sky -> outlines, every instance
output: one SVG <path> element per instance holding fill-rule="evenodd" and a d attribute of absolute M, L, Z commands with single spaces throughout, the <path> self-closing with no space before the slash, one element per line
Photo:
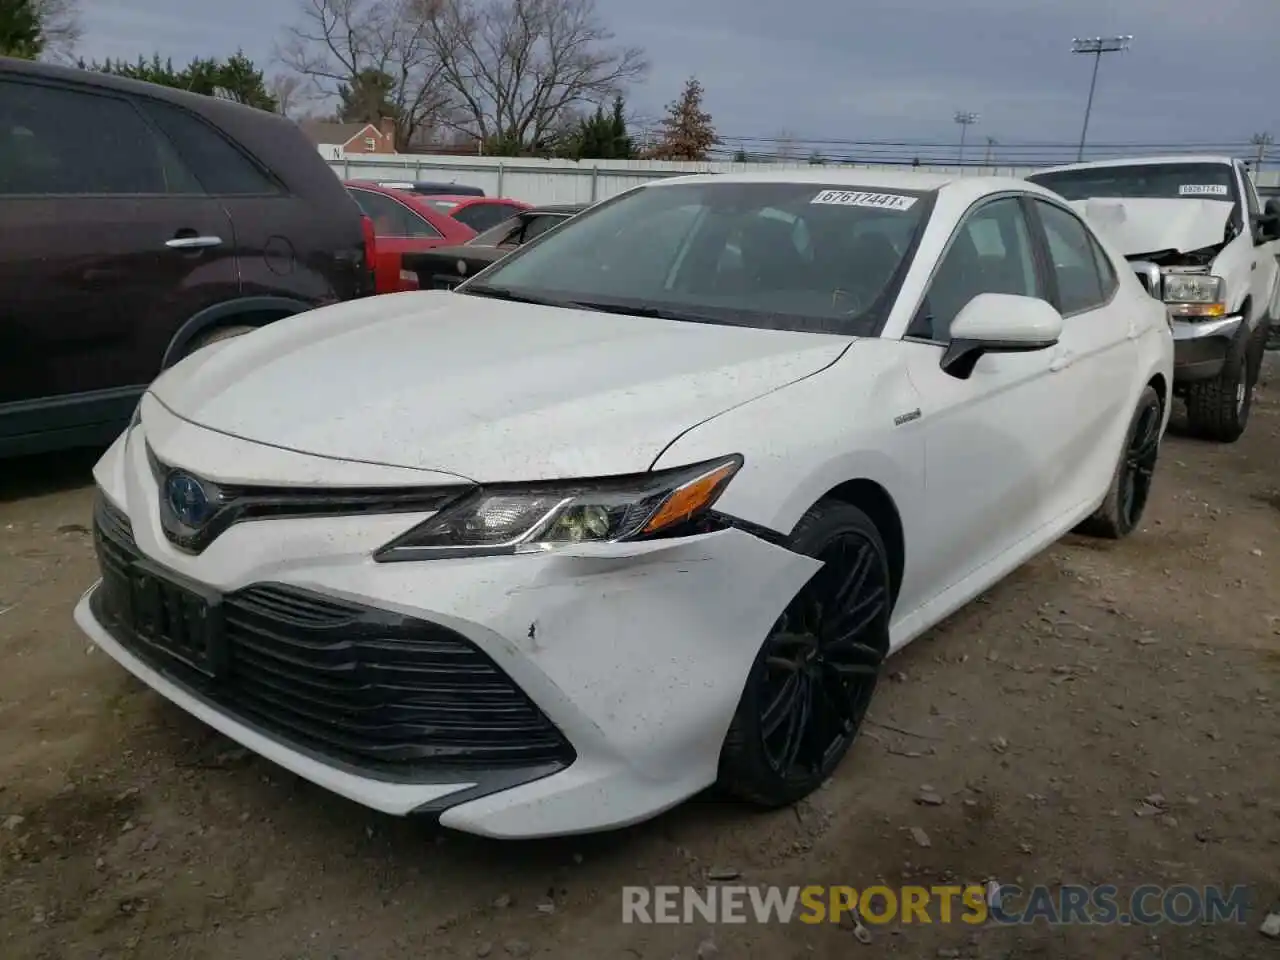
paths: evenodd
<path fill-rule="evenodd" d="M 931 151 L 908 146 L 825 146 L 827 155 L 893 156 L 958 150 L 957 110 L 980 115 L 966 131 L 970 154 L 990 148 L 1005 162 L 1067 150 L 1079 139 L 1094 59 L 1070 53 L 1072 38 L 1134 34 L 1131 50 L 1103 57 L 1089 130 L 1090 144 L 1207 145 L 1246 144 L 1251 134 L 1267 131 L 1280 139 L 1280 0 L 785 0 L 766 3 L 756 0 L 596 0 L 599 14 L 621 43 L 643 47 L 651 63 L 649 77 L 629 92 L 630 113 L 656 119 L 691 75 L 701 80 L 717 132 L 733 147 L 743 138 L 791 141 L 806 155 L 818 140 L 927 142 L 940 145 Z M 239 49 L 272 74 L 274 47 L 296 15 L 297 0 L 82 0 L 83 39 L 77 52 L 89 59 L 159 54 L 181 63 L 197 56 L 225 56 Z M 1028 148 L 1031 143 L 1056 143 L 1058 148 Z M 1272 148 L 1272 165 L 1280 164 L 1280 148 Z"/>

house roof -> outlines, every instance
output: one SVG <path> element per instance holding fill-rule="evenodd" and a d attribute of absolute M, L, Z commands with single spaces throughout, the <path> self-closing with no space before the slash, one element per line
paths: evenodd
<path fill-rule="evenodd" d="M 345 144 L 368 128 L 377 129 L 376 125 L 369 123 L 352 122 L 348 123 L 304 120 L 299 125 L 305 134 L 316 144 Z"/>

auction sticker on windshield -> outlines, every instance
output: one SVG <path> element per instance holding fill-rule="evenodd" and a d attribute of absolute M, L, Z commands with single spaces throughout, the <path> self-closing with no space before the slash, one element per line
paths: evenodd
<path fill-rule="evenodd" d="M 1179 187 L 1179 196 L 1226 196 L 1228 193 L 1228 188 L 1224 185 L 1211 184 L 1203 185 L 1197 185 L 1193 184 L 1189 185 L 1184 184 Z"/>
<path fill-rule="evenodd" d="M 909 210 L 916 202 L 918 198 L 904 195 L 858 191 L 824 190 L 811 200 L 811 204 L 827 204 L 865 207 L 901 211 Z"/>

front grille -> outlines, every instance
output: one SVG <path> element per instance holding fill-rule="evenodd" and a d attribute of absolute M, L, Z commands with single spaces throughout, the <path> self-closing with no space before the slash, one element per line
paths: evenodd
<path fill-rule="evenodd" d="M 331 488 L 230 485 L 195 478 L 184 471 L 162 462 L 148 446 L 147 455 L 152 473 L 161 492 L 159 506 L 162 528 L 168 541 L 186 552 L 198 554 L 232 525 L 253 520 L 418 512 L 434 513 L 475 488 L 470 484 L 439 486 L 380 488 Z M 197 528 L 189 527 L 175 512 L 166 490 L 168 479 L 177 473 L 196 482 L 210 505 L 211 513 Z"/>
<path fill-rule="evenodd" d="M 145 638 L 133 628 L 131 604 L 121 598 L 128 589 L 127 571 L 144 559 L 135 545 L 127 518 L 100 496 L 95 513 L 95 538 L 105 585 L 94 595 L 95 613 L 120 644 L 174 680 L 235 718 L 330 761 L 394 778 L 449 768 L 566 766 L 575 756 L 564 736 L 497 664 L 462 635 L 438 624 L 340 600 L 283 584 L 258 584 L 217 597 L 223 648 L 198 665 L 168 642 Z M 166 633 L 186 635 L 168 619 Z"/>

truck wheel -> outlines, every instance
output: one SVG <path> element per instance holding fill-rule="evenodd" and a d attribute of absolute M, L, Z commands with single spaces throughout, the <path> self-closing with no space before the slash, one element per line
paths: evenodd
<path fill-rule="evenodd" d="M 1148 385 L 1141 394 L 1133 415 L 1121 454 L 1105 498 L 1095 513 L 1078 525 L 1074 532 L 1082 535 L 1117 540 L 1126 537 L 1138 526 L 1148 501 L 1154 469 L 1158 457 L 1164 408 L 1159 394 L 1153 386 Z"/>
<path fill-rule="evenodd" d="M 1192 433 L 1204 439 L 1226 443 L 1236 442 L 1243 433 L 1248 421 L 1252 405 L 1254 389 L 1261 362 L 1263 345 L 1256 336 L 1249 345 L 1241 362 L 1232 364 L 1229 360 L 1218 378 L 1212 380 L 1196 381 L 1186 385 L 1186 400 L 1188 423 Z"/>

